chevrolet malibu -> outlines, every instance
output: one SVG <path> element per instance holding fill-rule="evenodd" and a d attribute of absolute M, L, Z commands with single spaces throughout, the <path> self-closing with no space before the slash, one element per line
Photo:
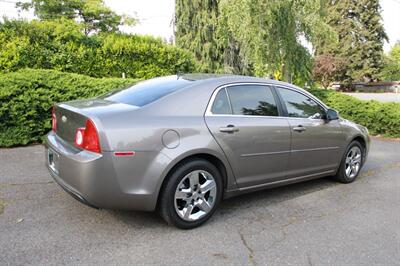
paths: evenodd
<path fill-rule="evenodd" d="M 308 92 L 295 86 L 277 81 L 251 77 L 227 75 L 220 76 L 195 74 L 163 77 L 140 82 L 130 87 L 91 99 L 56 104 L 53 109 L 52 119 L 53 128 L 46 138 L 46 164 L 55 181 L 65 190 L 81 202 L 97 208 L 151 211 L 158 210 L 167 223 L 186 229 L 199 226 L 211 217 L 222 199 L 249 192 L 332 175 L 340 182 L 349 183 L 355 180 L 367 157 L 370 141 L 366 128 L 339 117 L 337 113 Z"/>

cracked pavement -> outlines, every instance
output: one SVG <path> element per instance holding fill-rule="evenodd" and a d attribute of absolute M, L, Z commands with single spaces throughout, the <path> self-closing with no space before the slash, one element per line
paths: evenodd
<path fill-rule="evenodd" d="M 249 194 L 224 201 L 210 221 L 198 229 L 184 231 L 168 226 L 154 213 L 97 210 L 84 206 L 66 193 L 53 182 L 44 165 L 44 149 L 40 145 L 13 149 L 0 149 L 0 265 L 29 264 L 33 265 L 88 264 L 119 264 L 142 265 L 146 264 L 181 265 L 342 265 L 399 265 L 400 259 L 400 142 L 373 139 L 368 160 L 357 182 L 347 185 L 335 183 L 327 178 Z"/>

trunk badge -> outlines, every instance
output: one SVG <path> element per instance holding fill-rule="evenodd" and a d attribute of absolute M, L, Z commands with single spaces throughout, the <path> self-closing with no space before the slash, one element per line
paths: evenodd
<path fill-rule="evenodd" d="M 65 122 L 63 123 L 67 122 L 67 117 L 63 115 L 61 118 L 62 122 Z"/>

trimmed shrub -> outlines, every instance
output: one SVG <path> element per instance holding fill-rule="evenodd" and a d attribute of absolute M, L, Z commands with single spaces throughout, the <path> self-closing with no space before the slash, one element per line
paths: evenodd
<path fill-rule="evenodd" d="M 0 147 L 8 147 L 18 145 L 23 145 L 34 142 L 40 142 L 42 137 L 51 129 L 51 109 L 54 103 L 93 97 L 134 83 L 136 80 L 128 79 L 123 79 L 107 78 L 101 79 L 93 78 L 82 75 L 61 72 L 49 70 L 38 70 L 26 69 L 14 73 L 0 74 Z"/>
<path fill-rule="evenodd" d="M 333 109 L 337 110 L 342 117 L 350 120 L 367 127 L 371 135 L 383 135 L 389 137 L 400 137 L 400 103 L 385 103 L 374 101 L 368 101 L 360 100 L 348 95 L 329 90 L 313 89 L 309 91 Z"/>
<path fill-rule="evenodd" d="M 40 21 L 34 20 L 30 22 L 19 20 L 6 20 L 0 24 L 0 72 L 13 72 L 23 68 L 50 69 L 86 75 L 94 77 L 121 77 L 124 72 L 126 77 L 144 79 L 171 74 L 194 72 L 196 66 L 192 55 L 186 51 L 165 43 L 161 39 L 148 36 L 116 33 L 108 33 L 86 36 L 82 31 L 81 25 L 71 20 L 61 19 L 60 20 Z"/>
<path fill-rule="evenodd" d="M 0 147 L 8 147 L 36 142 L 40 142 L 42 138 L 51 128 L 51 108 L 54 103 L 67 101 L 76 99 L 91 98 L 110 91 L 133 84 L 136 80 L 130 79 L 102 78 L 104 79 L 92 78 L 87 76 L 50 70 L 39 70 L 25 69 L 14 73 L 0 74 Z M 367 127 L 372 135 L 378 134 L 391 137 L 400 137 L 400 103 L 382 103 L 374 101 L 363 101 L 347 95 L 328 90 L 312 89 L 311 92 L 331 107 L 339 111 L 341 116 Z"/>

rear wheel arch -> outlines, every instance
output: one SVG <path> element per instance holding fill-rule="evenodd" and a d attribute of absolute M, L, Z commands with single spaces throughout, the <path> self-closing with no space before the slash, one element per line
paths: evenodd
<path fill-rule="evenodd" d="M 168 179 L 175 170 L 179 167 L 187 162 L 197 159 L 202 159 L 207 161 L 214 165 L 218 170 L 221 175 L 222 179 L 223 187 L 224 191 L 227 188 L 228 180 L 227 181 L 228 176 L 226 167 L 222 160 L 217 157 L 217 156 L 207 153 L 195 153 L 197 154 L 192 154 L 185 157 L 181 159 L 172 166 L 172 167 L 165 176 L 158 192 L 157 201 L 157 209 L 159 205 L 160 196 L 163 190 L 164 189 Z"/>

